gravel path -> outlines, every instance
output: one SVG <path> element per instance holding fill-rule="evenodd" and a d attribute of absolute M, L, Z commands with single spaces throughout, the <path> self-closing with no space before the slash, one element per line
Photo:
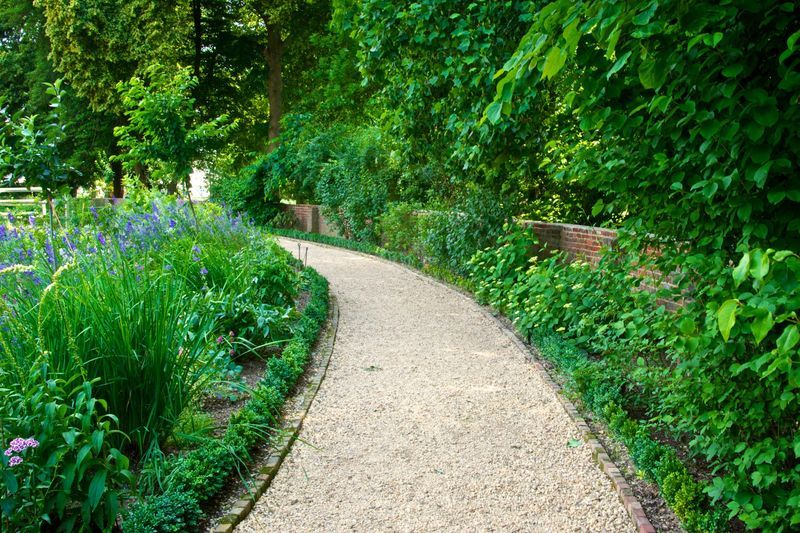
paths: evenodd
<path fill-rule="evenodd" d="M 340 306 L 339 330 L 328 374 L 305 420 L 301 435 L 270 487 L 238 530 L 242 532 L 288 531 L 633 531 L 630 521 L 606 477 L 593 462 L 587 445 L 569 448 L 568 441 L 580 436 L 553 392 L 525 360 L 524 355 L 469 298 L 396 265 L 338 249 L 309 245 L 308 263 L 329 279 Z M 297 242 L 282 240 L 283 245 L 296 254 Z"/>

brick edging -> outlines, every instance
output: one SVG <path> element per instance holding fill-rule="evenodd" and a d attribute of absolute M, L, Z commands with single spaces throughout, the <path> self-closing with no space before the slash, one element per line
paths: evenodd
<path fill-rule="evenodd" d="M 517 334 L 483 305 L 478 304 L 478 309 L 498 326 L 501 331 L 514 342 L 517 347 L 553 390 L 567 413 L 577 427 L 583 439 L 591 448 L 593 457 L 602 471 L 607 475 L 620 499 L 638 533 L 656 533 L 655 528 L 647 517 L 641 504 L 635 496 L 629 484 L 600 441 L 594 436 L 585 420 L 571 401 L 565 397 L 560 386 L 554 381 L 552 376 L 532 349 Z M 319 246 L 342 250 L 385 262 L 407 270 L 419 278 L 436 283 L 468 298 L 477 304 L 471 294 L 453 285 L 432 277 L 409 266 L 377 256 L 358 251 L 321 243 L 291 237 L 286 239 L 300 241 Z"/>
<path fill-rule="evenodd" d="M 493 321 L 503 332 L 523 353 L 532 365 L 540 374 L 545 381 L 553 390 L 567 413 L 577 427 L 583 440 L 588 444 L 592 451 L 593 458 L 611 481 L 613 487 L 634 525 L 639 533 L 656 533 L 655 528 L 647 517 L 641 504 L 633 493 L 632 489 L 617 466 L 611 459 L 605 448 L 592 432 L 587 423 L 576 407 L 563 393 L 561 386 L 555 382 L 549 370 L 541 364 L 540 359 L 530 347 L 510 328 L 487 309 L 481 306 L 482 313 Z"/>
<path fill-rule="evenodd" d="M 306 416 L 326 374 L 331 359 L 338 329 L 339 313 L 338 303 L 334 295 L 329 295 L 329 311 L 327 325 L 317 344 L 309 362 L 309 371 L 306 375 L 306 386 L 288 398 L 285 403 L 286 406 L 298 406 L 285 413 L 281 427 L 282 436 L 263 466 L 258 470 L 252 490 L 243 493 L 232 506 L 229 512 L 221 518 L 218 525 L 210 531 L 214 533 L 232 533 L 235 527 L 245 519 L 253 509 L 255 504 L 268 489 L 299 434 Z M 313 365 L 314 358 L 319 358 L 319 364 Z"/>

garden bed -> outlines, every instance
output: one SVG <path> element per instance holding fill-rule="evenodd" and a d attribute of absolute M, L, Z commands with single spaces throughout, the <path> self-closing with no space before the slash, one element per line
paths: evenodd
<path fill-rule="evenodd" d="M 303 370 L 327 312 L 327 282 L 312 270 L 304 268 L 261 230 L 210 205 L 190 210 L 188 204 L 161 199 L 76 213 L 72 223 L 9 219 L 0 229 L 0 323 L 0 391 L 5 398 L 0 415 L 0 440 L 7 449 L 1 464 L 2 529 L 20 531 L 122 527 L 126 531 L 166 531 L 196 529 L 229 479 L 244 468 L 252 450 L 275 434 L 282 404 Z"/>

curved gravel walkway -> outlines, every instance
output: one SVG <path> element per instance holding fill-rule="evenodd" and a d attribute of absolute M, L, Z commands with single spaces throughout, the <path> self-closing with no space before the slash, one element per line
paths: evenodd
<path fill-rule="evenodd" d="M 339 332 L 327 376 L 305 420 L 301 435 L 270 487 L 238 530 L 242 532 L 287 531 L 634 531 L 629 519 L 606 477 L 593 462 L 588 445 L 570 448 L 567 443 L 580 435 L 554 394 L 508 337 L 469 298 L 399 266 L 352 252 L 309 244 L 308 263 L 329 279 L 340 306 Z M 282 239 L 283 245 L 296 254 L 297 243 Z"/>

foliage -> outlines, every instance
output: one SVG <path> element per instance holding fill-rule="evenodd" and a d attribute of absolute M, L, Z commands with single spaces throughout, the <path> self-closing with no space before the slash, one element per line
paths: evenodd
<path fill-rule="evenodd" d="M 199 163 L 212 143 L 223 138 L 235 128 L 236 124 L 223 115 L 208 121 L 201 121 L 190 93 L 198 84 L 187 68 L 179 68 L 174 75 L 157 66 L 148 68 L 145 72 L 145 78 L 133 77 L 128 81 L 117 86 L 128 123 L 114 129 L 119 145 L 128 151 L 115 158 L 122 161 L 126 170 L 148 169 L 150 175 L 143 178 L 146 183 L 152 180 L 162 188 L 172 189 L 178 182 L 189 188 L 188 179 L 194 165 Z"/>
<path fill-rule="evenodd" d="M 251 350 L 255 343 L 273 342 L 289 334 L 298 279 L 288 254 L 250 225 L 211 206 L 200 209 L 196 222 L 185 203 L 151 199 L 138 206 L 134 197 L 119 208 L 90 208 L 84 225 L 59 229 L 56 238 L 33 218 L 0 227 L 0 285 L 5 296 L 0 307 L 0 387 L 4 392 L 4 430 L 35 437 L 42 444 L 32 457 L 44 461 L 30 492 L 19 492 L 20 501 L 3 509 L 17 523 L 38 529 L 39 517 L 48 512 L 51 520 L 65 520 L 65 530 L 113 523 L 119 498 L 117 487 L 131 488 L 129 475 L 120 481 L 115 466 L 124 471 L 128 461 L 118 450 L 136 455 L 146 472 L 187 411 L 193 409 L 222 381 L 229 381 L 236 352 Z M 68 462 L 56 463 L 53 457 L 69 458 L 78 453 L 75 467 L 88 488 L 68 480 L 66 490 L 56 491 Z M 26 372 L 46 361 L 52 378 Z M 102 466 L 109 472 L 101 480 L 91 484 L 91 474 Z M 86 508 L 63 507 L 74 501 Z M 94 453 L 80 439 L 90 440 Z M 80 387 L 91 387 L 77 397 Z"/>
<path fill-rule="evenodd" d="M 669 379 L 659 395 L 663 419 L 689 436 L 693 451 L 708 459 L 717 476 L 707 491 L 750 528 L 787 529 L 800 523 L 796 472 L 795 381 L 785 362 L 796 350 L 791 340 L 798 303 L 794 254 L 798 246 L 797 190 L 795 184 L 796 136 L 798 73 L 796 7 L 791 3 L 767 2 L 687 3 L 665 2 L 638 4 L 555 1 L 535 10 L 529 31 L 498 75 L 496 99 L 485 111 L 486 122 L 502 124 L 516 103 L 554 82 L 564 87 L 563 110 L 580 118 L 579 129 L 566 128 L 554 133 L 551 171 L 580 180 L 605 196 L 594 210 L 626 214 L 624 246 L 642 262 L 643 255 L 656 248 L 652 262 L 679 287 L 671 296 L 678 300 L 691 293 L 677 317 L 652 317 L 650 308 L 637 304 L 590 314 L 611 333 L 620 322 L 629 332 L 614 332 L 620 340 L 629 339 L 665 359 L 663 376 Z M 750 327 L 746 334 L 733 321 L 740 311 Z M 593 286 L 606 279 L 611 265 L 605 264 L 602 275 L 590 278 Z M 590 284 L 589 276 L 583 274 L 572 281 Z M 553 320 L 561 323 L 562 314 L 556 305 Z M 739 287 L 752 272 L 752 286 Z M 768 277 L 774 266 L 776 279 Z"/>
<path fill-rule="evenodd" d="M 419 239 L 421 224 L 419 211 L 422 206 L 403 202 L 389 204 L 385 213 L 379 219 L 379 230 L 381 243 L 386 249 L 399 252 L 418 256 L 422 255 Z"/>
<path fill-rule="evenodd" d="M 24 181 L 25 186 L 40 186 L 50 197 L 60 187 L 67 183 L 71 176 L 76 172 L 63 157 L 62 153 L 66 127 L 60 112 L 60 108 L 64 94 L 61 88 L 61 80 L 56 80 L 55 84 L 48 84 L 46 91 L 51 97 L 50 110 L 44 118 L 36 115 L 18 116 L 11 117 L 5 108 L 0 109 L 0 171 L 8 185 Z"/>
<path fill-rule="evenodd" d="M 463 276 L 467 273 L 467 265 L 472 256 L 478 251 L 492 245 L 502 233 L 504 225 L 510 220 L 511 215 L 503 199 L 484 190 L 470 190 L 465 197 L 451 210 L 437 210 L 430 213 L 424 223 L 426 227 L 422 237 L 426 258 L 436 265 L 445 268 Z"/>
<path fill-rule="evenodd" d="M 202 511 L 196 500 L 186 493 L 180 492 L 171 492 L 156 496 L 146 505 L 135 506 L 128 514 L 125 521 L 125 530 L 140 533 L 180 533 L 197 528 L 202 517 Z"/>
<path fill-rule="evenodd" d="M 197 528 L 197 505 L 217 495 L 230 475 L 239 468 L 253 446 L 265 436 L 266 427 L 279 419 L 282 406 L 288 393 L 294 386 L 308 362 L 312 348 L 328 315 L 328 282 L 313 270 L 305 269 L 302 274 L 304 290 L 308 290 L 310 299 L 294 329 L 292 338 L 283 351 L 281 358 L 269 359 L 266 375 L 251 393 L 252 397 L 243 409 L 231 417 L 224 437 L 220 440 L 210 440 L 201 447 L 175 459 L 171 465 L 163 494 L 143 501 L 132 507 L 123 524 L 125 533 L 163 532 L 172 531 L 175 523 L 185 523 L 187 529 Z"/>
<path fill-rule="evenodd" d="M 128 469 L 128 459 L 116 448 L 111 445 L 117 424 L 116 416 L 106 413 L 107 402 L 95 396 L 91 382 L 65 380 L 52 371 L 44 353 L 30 368 L 26 367 L 22 378 L 13 389 L 7 388 L 6 368 L 0 368 L 0 393 L 4 398 L 0 420 L 0 441 L 8 451 L 17 451 L 16 456 L 5 452 L 0 458 L 0 525 L 7 531 L 39 531 L 43 528 L 68 531 L 91 524 L 102 530 L 110 529 L 115 522 L 124 491 L 130 489 L 132 476 Z"/>
<path fill-rule="evenodd" d="M 606 423 L 612 435 L 626 446 L 636 466 L 646 478 L 659 486 L 664 499 L 680 520 L 687 531 L 696 532 L 723 531 L 725 527 L 724 512 L 720 509 L 710 509 L 708 499 L 703 495 L 701 486 L 693 478 L 679 458 L 673 448 L 652 438 L 648 424 L 633 420 L 622 406 L 630 401 L 623 393 L 624 385 L 619 378 L 619 374 L 602 360 L 593 360 L 583 351 L 561 337 L 540 329 L 529 331 L 539 354 L 554 365 L 559 375 L 566 378 L 565 388 L 569 394 L 578 398 L 597 416 Z"/>
<path fill-rule="evenodd" d="M 555 330 L 602 357 L 603 376 L 613 376 L 617 404 L 651 415 L 664 429 L 686 437 L 690 447 L 714 468 L 714 481 L 703 489 L 751 528 L 768 523 L 771 530 L 788 526 L 798 517 L 793 498 L 797 483 L 792 465 L 796 462 L 797 403 L 793 401 L 796 382 L 790 362 L 797 353 L 797 287 L 800 261 L 795 253 L 756 249 L 744 255 L 736 267 L 721 265 L 716 283 L 672 311 L 668 311 L 664 299 L 675 302 L 684 295 L 665 284 L 655 292 L 640 289 L 641 282 L 657 287 L 666 280 L 642 278 L 635 274 L 643 266 L 627 255 L 607 253 L 596 268 L 581 261 L 566 262 L 559 256 L 543 259 L 532 258 L 531 236 L 518 231 L 501 239 L 499 248 L 478 254 L 471 262 L 479 296 L 509 315 L 523 334 Z M 594 410 L 604 409 L 602 401 Z"/>

